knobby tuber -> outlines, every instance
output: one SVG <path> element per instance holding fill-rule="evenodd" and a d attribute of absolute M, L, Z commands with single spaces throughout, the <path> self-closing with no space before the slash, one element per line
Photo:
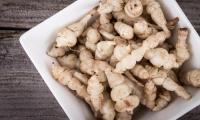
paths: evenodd
<path fill-rule="evenodd" d="M 188 71 L 184 77 L 184 79 L 182 76 L 181 81 L 182 81 L 187 85 L 188 85 L 196 87 L 200 87 L 200 70 L 198 69 L 193 69 L 195 70 Z"/>
<path fill-rule="evenodd" d="M 129 17 L 134 18 L 139 17 L 143 12 L 143 6 L 140 0 L 129 0 L 126 4 L 124 8 L 125 12 Z"/>

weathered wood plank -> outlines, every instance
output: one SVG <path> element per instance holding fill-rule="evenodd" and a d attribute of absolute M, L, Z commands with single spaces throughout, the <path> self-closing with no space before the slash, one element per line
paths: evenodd
<path fill-rule="evenodd" d="M 66 120 L 67 117 L 45 84 L 40 76 L 27 56 L 23 50 L 17 38 L 23 33 L 19 31 L 10 31 L 8 30 L 4 31 L 0 30 L 0 87 L 0 120 L 39 120 L 43 119 L 54 120 Z"/>
<path fill-rule="evenodd" d="M 0 27 L 13 28 L 30 28 L 47 18 L 51 16 L 55 13 L 64 8 L 76 0 L 0 0 Z"/>

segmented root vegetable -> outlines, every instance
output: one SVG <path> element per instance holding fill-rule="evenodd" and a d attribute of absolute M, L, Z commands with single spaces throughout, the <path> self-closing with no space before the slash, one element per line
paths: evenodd
<path fill-rule="evenodd" d="M 48 55 L 52 57 L 59 57 L 64 55 L 66 51 L 65 52 L 65 48 L 60 47 L 56 47 L 56 44 L 53 44 L 52 49 L 51 47 L 50 51 L 47 52 Z"/>
<path fill-rule="evenodd" d="M 57 59 L 60 64 L 60 65 L 65 66 L 71 69 L 73 69 L 78 68 L 79 70 L 80 61 L 76 55 L 74 54 L 68 54 L 70 55 L 61 56 L 63 57 L 58 57 Z"/>
<path fill-rule="evenodd" d="M 186 42 L 188 37 L 189 31 L 187 28 L 181 28 L 178 30 L 178 34 L 177 34 L 178 36 L 176 44 L 175 48 L 176 47 L 175 53 L 177 62 L 179 65 L 180 66 L 187 60 L 190 58 L 190 55 L 188 47 L 187 42 Z"/>
<path fill-rule="evenodd" d="M 141 79 L 148 79 L 149 78 L 149 74 L 147 70 L 141 65 L 140 64 L 136 64 L 135 67 L 130 70 L 132 73 L 132 74 Z"/>
<path fill-rule="evenodd" d="M 144 85 L 134 78 L 134 76 L 130 73 L 132 72 L 126 71 L 124 74 L 129 80 L 135 83 L 139 86 L 142 86 L 143 88 Z"/>
<path fill-rule="evenodd" d="M 167 70 L 167 76 L 171 78 L 171 79 L 177 83 L 180 83 L 175 72 L 172 70 Z"/>
<path fill-rule="evenodd" d="M 175 80 L 172 80 L 172 77 L 169 77 L 168 74 L 167 70 L 161 69 L 155 68 L 157 67 L 146 66 L 147 71 L 148 70 L 150 77 L 154 83 L 155 84 L 158 86 L 161 86 L 166 89 L 166 90 L 175 92 L 177 95 L 185 99 L 190 99 L 191 97 L 191 96 L 182 86 L 175 82 Z"/>
<path fill-rule="evenodd" d="M 168 69 L 177 68 L 179 67 L 179 65 L 176 61 L 176 56 L 173 54 L 169 54 L 167 50 L 163 48 L 154 48 L 156 49 L 151 49 L 145 53 L 144 58 L 149 60 L 153 65 L 157 67 L 162 67 L 163 65 L 164 69 Z"/>
<path fill-rule="evenodd" d="M 80 20 L 79 21 L 72 24 L 66 27 L 69 29 L 73 32 L 75 33 L 76 37 L 78 37 L 82 34 L 88 23 L 93 17 L 94 16 L 97 14 L 97 11 L 94 9 L 92 10 Z"/>
<path fill-rule="evenodd" d="M 118 101 L 128 96 L 129 96 L 130 92 L 131 94 L 131 89 L 125 84 L 121 84 L 113 88 L 111 92 L 111 96 L 112 100 L 117 101 Z"/>
<path fill-rule="evenodd" d="M 150 109 L 153 109 L 154 108 L 156 104 L 157 90 L 156 86 L 155 85 L 152 81 L 149 80 L 145 85 L 144 88 L 144 97 L 143 104 Z"/>
<path fill-rule="evenodd" d="M 94 61 L 95 61 L 93 57 L 91 52 L 85 48 L 84 47 L 80 49 L 79 60 L 80 58 L 80 70 L 84 73 L 91 75 L 95 74 L 94 73 L 93 69 Z"/>
<path fill-rule="evenodd" d="M 169 91 L 164 90 L 164 91 L 161 92 L 155 102 L 156 102 L 156 104 L 154 108 L 153 107 L 152 111 L 159 111 L 167 106 L 171 100 L 171 95 Z"/>
<path fill-rule="evenodd" d="M 76 70 L 73 74 L 74 77 L 80 80 L 83 84 L 87 85 L 88 83 L 89 76 L 87 76 L 87 75 L 77 71 Z"/>
<path fill-rule="evenodd" d="M 100 5 L 99 3 L 99 7 L 97 11 L 101 14 L 111 13 L 113 10 L 114 12 L 123 10 L 124 2 L 123 0 L 101 0 Z"/>
<path fill-rule="evenodd" d="M 111 67 L 107 62 L 98 60 L 95 60 L 94 64 L 93 69 L 95 73 L 98 73 L 103 71 L 103 72 L 107 69 L 111 69 Z"/>
<path fill-rule="evenodd" d="M 113 67 L 117 66 L 116 65 L 119 61 L 118 62 L 117 58 L 113 57 L 115 56 L 113 55 L 110 57 L 109 64 Z"/>
<path fill-rule="evenodd" d="M 106 69 L 105 74 L 106 74 L 109 85 L 112 89 L 111 92 L 111 96 L 112 100 L 116 102 L 115 105 L 115 109 L 119 112 L 127 112 L 125 111 L 132 113 L 134 109 L 138 106 L 140 101 L 138 96 L 134 95 L 131 95 L 132 91 L 132 89 L 127 85 L 125 81 L 125 77 L 123 75 L 116 73 L 112 72 L 112 70 L 110 69 Z"/>
<path fill-rule="evenodd" d="M 74 70 L 71 70 L 67 68 L 61 67 L 61 66 L 57 64 L 53 64 L 52 69 L 52 73 L 53 77 L 57 80 L 63 85 L 65 85 L 70 89 L 76 92 L 76 94 L 82 98 L 90 105 L 91 105 L 90 97 L 88 93 L 87 94 L 86 86 L 79 81 L 79 80 L 74 77 L 73 76 Z"/>
<path fill-rule="evenodd" d="M 90 12 L 79 21 L 68 26 L 67 27 L 67 28 L 62 29 L 57 35 L 56 41 L 57 43 L 57 47 L 72 47 L 76 45 L 77 41 L 77 37 L 78 37 L 82 34 L 84 30 L 87 25 L 87 24 L 96 13 L 96 12 L 97 11 L 93 10 Z"/>
<path fill-rule="evenodd" d="M 112 18 L 112 14 L 101 14 L 99 20 L 101 21 L 99 21 L 101 25 L 105 24 L 110 23 L 110 21 Z"/>
<path fill-rule="evenodd" d="M 127 112 L 122 112 L 120 113 L 121 112 L 117 113 L 116 118 L 116 120 L 132 120 L 132 114 L 131 114 Z"/>
<path fill-rule="evenodd" d="M 115 37 L 116 36 L 104 30 L 101 30 L 99 31 L 104 38 L 108 40 L 113 40 Z"/>
<path fill-rule="evenodd" d="M 130 54 L 131 50 L 132 50 L 130 45 L 123 44 L 119 44 L 115 46 L 117 47 L 114 48 L 113 54 L 114 58 L 116 58 L 119 62 L 121 60 L 126 56 Z"/>
<path fill-rule="evenodd" d="M 185 78 L 181 79 L 186 85 L 190 85 L 194 87 L 200 87 L 200 70 L 199 69 L 195 69 L 193 70 L 192 70 L 186 73 Z"/>
<path fill-rule="evenodd" d="M 111 56 L 113 52 L 115 44 L 117 44 L 113 41 L 99 41 L 101 42 L 97 43 L 97 45 L 95 53 L 95 58 L 100 60 L 104 60 Z"/>
<path fill-rule="evenodd" d="M 133 95 L 131 95 L 127 97 L 122 100 L 117 101 L 115 105 L 115 108 L 117 112 L 126 112 L 126 111 L 130 113 L 133 113 L 133 109 L 134 109 L 139 105 L 140 101 L 138 97 L 139 96 Z"/>
<path fill-rule="evenodd" d="M 143 12 L 143 8 L 142 4 L 140 0 L 129 0 L 126 4 L 124 8 L 125 12 L 129 17 L 134 18 L 139 17 Z"/>
<path fill-rule="evenodd" d="M 139 20 L 141 21 L 136 21 L 138 22 L 134 23 L 134 32 L 139 38 L 144 39 L 145 39 L 152 34 L 154 34 L 158 31 L 154 28 L 147 25 L 149 24 L 144 20 Z"/>
<path fill-rule="evenodd" d="M 56 40 L 57 44 L 55 45 L 58 47 L 72 47 L 76 45 L 77 41 L 77 37 L 75 33 L 69 29 L 67 28 L 62 29 L 60 32 L 58 32 Z"/>
<path fill-rule="evenodd" d="M 143 41 L 142 46 L 137 49 L 133 50 L 128 56 L 124 57 L 121 61 L 117 63 L 115 70 L 115 71 L 119 73 L 123 73 L 127 70 L 129 70 L 133 68 L 134 68 L 134 67 L 136 63 L 137 62 L 141 61 L 146 51 L 150 50 L 149 49 L 157 47 L 157 46 L 165 41 L 167 37 L 165 33 L 163 32 L 159 32 L 150 36 L 145 40 Z"/>
<path fill-rule="evenodd" d="M 131 90 L 131 93 L 134 95 L 138 96 L 138 97 L 142 103 L 143 97 L 144 92 L 143 94 L 144 85 L 140 85 L 136 83 L 131 81 L 130 79 L 126 78 L 125 79 L 125 84 L 128 85 Z"/>
<path fill-rule="evenodd" d="M 145 6 L 152 2 L 156 1 L 154 0 L 141 0 L 142 5 Z"/>
<path fill-rule="evenodd" d="M 147 2 L 147 8 L 146 6 L 147 13 L 151 15 L 152 20 L 159 26 L 163 29 L 163 32 L 164 30 L 167 36 L 168 39 L 171 35 L 171 32 L 170 31 L 167 27 L 167 22 L 163 12 L 159 3 L 154 0 L 151 0 Z"/>
<path fill-rule="evenodd" d="M 96 50 L 96 46 L 97 42 L 101 39 L 101 35 L 100 34 L 97 30 L 98 29 L 94 29 L 92 28 L 88 30 L 86 37 L 86 43 L 85 44 L 86 48 L 87 48 L 94 52 Z"/>
<path fill-rule="evenodd" d="M 104 24 L 100 25 L 100 30 L 101 30 L 105 31 L 109 33 L 113 33 L 114 31 L 114 25 L 111 23 L 106 23 L 108 24 Z"/>
<path fill-rule="evenodd" d="M 124 23 L 120 22 L 116 22 L 114 25 L 114 27 L 118 34 L 123 38 L 129 40 L 133 38 L 134 36 L 134 32 L 132 27 Z"/>
<path fill-rule="evenodd" d="M 129 25 L 131 25 L 139 18 L 134 18 L 134 19 L 129 17 L 124 11 L 124 10 L 117 12 L 113 12 L 112 14 L 114 18 L 118 21 L 124 22 L 125 23 Z"/>
<path fill-rule="evenodd" d="M 110 97 L 108 96 L 110 95 L 104 95 L 104 100 L 103 105 L 100 111 L 102 115 L 103 120 L 114 120 L 116 113 L 114 108 L 114 104 Z"/>
<path fill-rule="evenodd" d="M 123 75 L 112 72 L 110 69 L 106 69 L 105 72 L 107 78 L 110 88 L 113 88 L 121 84 L 125 81 L 125 79 Z"/>
<path fill-rule="evenodd" d="M 95 29 L 98 29 L 99 28 L 101 24 L 100 23 L 100 19 L 97 19 L 93 22 L 95 23 L 92 23 L 91 27 Z M 86 29 L 90 29 L 90 27 L 89 27 Z M 87 31 L 85 34 L 86 36 Z M 83 32 L 82 37 L 84 34 Z"/>
<path fill-rule="evenodd" d="M 90 96 L 92 104 L 94 107 L 95 111 L 98 111 L 102 108 L 103 104 L 104 97 L 103 94 L 104 88 L 102 83 L 100 83 L 100 81 L 96 75 L 93 75 L 88 81 L 87 91 Z"/>

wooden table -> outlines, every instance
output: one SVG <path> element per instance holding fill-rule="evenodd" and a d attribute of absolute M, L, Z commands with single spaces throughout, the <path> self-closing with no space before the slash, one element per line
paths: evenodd
<path fill-rule="evenodd" d="M 67 117 L 53 96 L 42 79 L 25 53 L 21 46 L 19 42 L 19 38 L 21 34 L 22 34 L 32 27 L 49 17 L 58 11 L 62 9 L 71 3 L 76 0 L 0 0 L 0 120 L 64 120 L 68 119 Z M 200 0 L 178 0 L 178 2 L 198 32 L 200 33 Z M 179 119 L 180 120 L 200 120 L 200 106 L 199 106 Z"/>

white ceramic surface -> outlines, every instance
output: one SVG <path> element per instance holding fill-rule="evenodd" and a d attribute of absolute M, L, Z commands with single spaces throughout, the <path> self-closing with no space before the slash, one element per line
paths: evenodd
<path fill-rule="evenodd" d="M 72 4 L 38 25 L 27 32 L 20 37 L 20 42 L 33 63 L 40 74 L 60 105 L 71 120 L 93 120 L 92 114 L 85 104 L 85 103 L 75 97 L 68 89 L 61 85 L 52 78 L 50 71 L 51 63 L 55 60 L 45 54 L 55 39 L 58 30 L 67 25 L 77 20 L 85 14 L 95 6 L 97 5 L 99 0 L 78 0 Z M 166 15 L 167 15 L 168 19 L 179 16 L 180 20 L 179 25 L 181 27 L 187 27 L 190 29 L 190 33 L 189 42 L 191 45 L 193 55 L 189 61 L 185 64 L 184 68 L 185 70 L 193 68 L 200 68 L 200 50 L 199 52 L 200 44 L 200 40 L 198 35 L 189 21 L 175 0 L 159 0 L 161 3 Z M 200 90 L 188 88 L 189 92 L 193 95 L 192 99 L 188 101 L 178 98 L 174 101 L 165 109 L 159 112 L 154 113 L 149 111 L 145 111 L 141 112 L 135 117 L 139 120 L 174 120 L 181 116 L 195 107 L 200 104 Z"/>

